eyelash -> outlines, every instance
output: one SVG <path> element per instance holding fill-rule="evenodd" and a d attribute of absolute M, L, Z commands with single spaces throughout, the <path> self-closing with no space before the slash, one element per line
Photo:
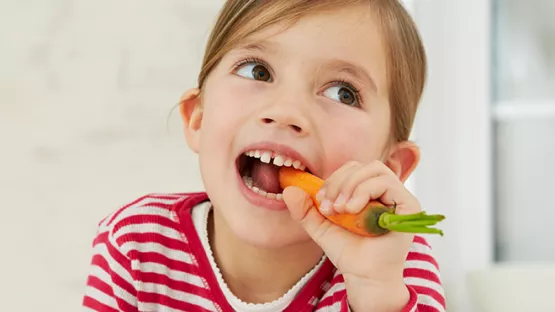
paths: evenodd
<path fill-rule="evenodd" d="M 332 81 L 327 85 L 337 85 L 348 88 L 354 93 L 356 99 L 359 104 L 359 107 L 362 106 L 363 100 L 360 89 L 348 81 L 344 79 L 340 79 L 338 80 Z M 233 73 L 240 69 L 244 65 L 252 63 L 262 65 L 266 67 L 271 72 L 271 68 L 268 63 L 260 58 L 254 57 L 247 57 L 237 62 L 233 67 Z"/>
<path fill-rule="evenodd" d="M 347 88 L 353 92 L 356 100 L 357 100 L 358 104 L 359 104 L 358 107 L 361 107 L 363 103 L 363 98 L 361 93 L 360 88 L 358 88 L 354 85 L 348 81 L 344 79 L 338 79 L 340 80 L 333 81 L 328 84 L 333 85 L 338 85 Z"/>
<path fill-rule="evenodd" d="M 262 65 L 268 68 L 269 69 L 271 73 L 271 68 L 268 63 L 261 59 L 256 57 L 247 57 L 249 58 L 245 58 L 237 62 L 233 67 L 233 72 L 236 72 L 238 69 L 244 65 L 251 63 Z"/>

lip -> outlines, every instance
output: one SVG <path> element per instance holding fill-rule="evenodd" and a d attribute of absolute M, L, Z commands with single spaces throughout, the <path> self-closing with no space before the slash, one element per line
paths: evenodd
<path fill-rule="evenodd" d="M 247 151 L 256 150 L 267 150 L 275 152 L 283 156 L 298 160 L 302 162 L 310 172 L 314 172 L 313 166 L 308 161 L 308 160 L 295 150 L 287 145 L 270 142 L 260 142 L 255 144 L 249 145 L 242 149 L 240 153 L 237 155 L 237 159 Z M 287 206 L 283 200 L 271 199 L 253 192 L 245 184 L 238 170 L 236 170 L 237 182 L 238 182 L 240 191 L 243 195 L 251 204 L 271 210 L 276 211 L 282 211 L 287 210 Z"/>
<path fill-rule="evenodd" d="M 239 186 L 240 191 L 249 202 L 254 205 L 265 208 L 269 210 L 278 211 L 282 211 L 287 210 L 287 206 L 283 200 L 271 199 L 253 192 L 246 186 L 242 178 L 238 172 L 237 174 L 237 178 Z"/>

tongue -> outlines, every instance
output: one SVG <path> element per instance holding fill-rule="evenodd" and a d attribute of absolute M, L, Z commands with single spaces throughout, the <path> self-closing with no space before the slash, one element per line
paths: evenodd
<path fill-rule="evenodd" d="M 254 186 L 255 186 L 269 193 L 279 194 L 282 190 L 279 183 L 279 167 L 256 160 L 253 165 L 251 172 L 253 182 Z"/>

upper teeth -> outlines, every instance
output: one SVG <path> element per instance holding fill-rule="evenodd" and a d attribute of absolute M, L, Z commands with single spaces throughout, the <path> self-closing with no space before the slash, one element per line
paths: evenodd
<path fill-rule="evenodd" d="M 261 162 L 268 163 L 272 163 L 277 166 L 284 166 L 289 167 L 293 166 L 296 170 L 297 169 L 305 171 L 306 167 L 301 161 L 290 158 L 271 151 L 257 150 L 252 150 L 254 151 L 249 151 L 245 153 L 245 155 L 251 157 L 255 158 L 260 159 Z"/>

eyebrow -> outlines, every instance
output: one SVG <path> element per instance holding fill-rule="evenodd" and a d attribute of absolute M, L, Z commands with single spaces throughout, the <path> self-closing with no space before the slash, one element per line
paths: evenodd
<path fill-rule="evenodd" d="M 365 70 L 360 67 L 346 61 L 338 59 L 335 59 L 330 62 L 326 64 L 322 65 L 321 69 L 324 69 L 341 72 L 345 73 L 354 77 L 358 80 L 362 82 L 367 82 L 371 87 L 374 92 L 377 92 L 377 86 L 375 82 L 370 75 Z"/>
<path fill-rule="evenodd" d="M 276 48 L 275 44 L 272 43 L 267 41 L 256 41 L 252 42 L 249 42 L 239 46 L 240 49 L 248 51 L 261 52 L 273 52 L 277 49 Z"/>

